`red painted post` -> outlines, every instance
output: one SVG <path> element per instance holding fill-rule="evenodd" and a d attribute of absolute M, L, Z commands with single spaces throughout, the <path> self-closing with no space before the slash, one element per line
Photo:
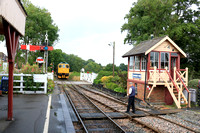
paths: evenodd
<path fill-rule="evenodd" d="M 9 88 L 8 93 L 8 113 L 7 116 L 8 114 L 7 120 L 11 121 L 12 119 L 13 121 L 13 65 L 14 63 L 13 62 L 9 62 L 9 85 L 8 90 Z"/>

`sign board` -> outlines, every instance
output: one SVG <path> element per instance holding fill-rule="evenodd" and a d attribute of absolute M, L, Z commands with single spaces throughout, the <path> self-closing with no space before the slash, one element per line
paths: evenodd
<path fill-rule="evenodd" d="M 47 75 L 45 74 L 34 74 L 33 77 L 34 82 L 47 82 Z"/>
<path fill-rule="evenodd" d="M 133 72 L 132 77 L 135 78 L 141 79 L 141 74 L 135 73 L 134 74 Z"/>
<path fill-rule="evenodd" d="M 36 60 L 36 62 L 40 63 L 44 63 L 44 61 L 43 57 L 38 57 Z"/>
<path fill-rule="evenodd" d="M 1 83 L 0 90 L 4 91 L 8 91 L 8 77 L 4 76 L 3 76 L 1 80 Z"/>

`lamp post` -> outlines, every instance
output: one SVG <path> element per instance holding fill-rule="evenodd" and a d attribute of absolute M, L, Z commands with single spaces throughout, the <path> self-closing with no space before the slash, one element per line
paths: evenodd
<path fill-rule="evenodd" d="M 112 46 L 113 46 L 113 78 L 114 76 L 114 66 L 115 54 L 115 42 L 114 42 L 107 45 Z"/>

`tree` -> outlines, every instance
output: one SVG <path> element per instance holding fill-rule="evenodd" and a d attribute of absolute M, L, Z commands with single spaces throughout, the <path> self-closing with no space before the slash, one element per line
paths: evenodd
<path fill-rule="evenodd" d="M 102 66 L 92 61 L 90 62 L 84 67 L 85 71 L 93 72 L 98 73 L 101 69 L 102 71 Z"/>
<path fill-rule="evenodd" d="M 123 71 L 127 71 L 127 67 L 129 67 L 123 63 L 121 63 L 119 67 L 120 70 Z"/>
<path fill-rule="evenodd" d="M 152 34 L 156 37 L 167 35 L 184 51 L 185 51 L 188 56 L 186 59 L 181 60 L 182 67 L 188 66 L 198 74 L 200 71 L 198 68 L 200 67 L 200 43 L 199 45 L 200 39 L 200 9 L 199 5 L 200 1 L 196 0 L 138 0 L 138 2 L 133 4 L 133 6 L 125 17 L 128 20 L 127 23 L 123 24 L 120 31 L 127 31 L 127 35 L 125 39 L 124 38 L 124 43 L 128 43 L 131 44 L 136 45 L 142 41 L 150 39 L 150 35 Z M 195 11 L 191 7 L 191 6 L 198 7 Z"/>
<path fill-rule="evenodd" d="M 104 69 L 104 71 L 113 71 L 113 64 L 107 64 Z M 119 69 L 115 64 L 114 67 L 114 71 L 118 71 Z"/>
<path fill-rule="evenodd" d="M 22 39 L 26 45 L 30 43 L 34 45 L 38 45 L 43 42 L 44 42 L 46 32 L 48 32 L 48 41 L 50 46 L 53 45 L 54 42 L 57 41 L 59 36 L 58 33 L 59 30 L 58 27 L 53 21 L 51 17 L 51 14 L 47 9 L 38 7 L 33 5 L 29 0 L 22 0 L 22 2 L 26 11 L 28 15 L 26 19 L 25 34 L 25 35 Z"/>

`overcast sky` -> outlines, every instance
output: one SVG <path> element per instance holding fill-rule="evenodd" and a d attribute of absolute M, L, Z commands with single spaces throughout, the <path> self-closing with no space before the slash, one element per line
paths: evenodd
<path fill-rule="evenodd" d="M 113 51 L 112 47 L 108 46 L 109 43 L 115 41 L 116 49 L 116 54 L 115 58 L 116 65 L 123 63 L 127 64 L 128 61 L 126 57 L 124 60 L 121 56 L 133 47 L 127 44 L 124 46 L 123 41 L 127 33 L 121 33 L 121 27 L 125 22 L 124 18 L 131 8 L 132 4 L 135 0 L 97 0 L 99 1 L 91 0 L 56 0 L 58 1 L 52 0 L 30 0 L 33 4 L 42 8 L 46 8 L 50 12 L 55 24 L 59 27 L 60 31 L 59 32 L 59 42 L 55 45 L 54 49 L 60 49 L 67 54 L 73 54 L 78 56 L 85 60 L 94 59 L 97 63 L 101 63 L 103 65 L 107 65 L 108 63 L 112 63 L 112 59 Z M 5 44 L 0 43 L 0 51 L 5 51 L 6 47 L 2 48 Z"/>

